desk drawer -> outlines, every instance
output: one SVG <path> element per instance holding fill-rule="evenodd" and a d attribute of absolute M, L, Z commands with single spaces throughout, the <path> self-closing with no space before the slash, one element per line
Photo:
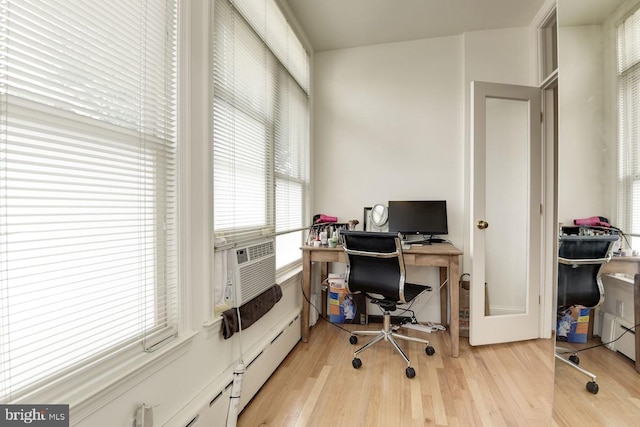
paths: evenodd
<path fill-rule="evenodd" d="M 445 255 L 426 255 L 420 254 L 404 253 L 403 256 L 406 265 L 422 266 L 445 267 L 449 265 L 449 256 Z"/>

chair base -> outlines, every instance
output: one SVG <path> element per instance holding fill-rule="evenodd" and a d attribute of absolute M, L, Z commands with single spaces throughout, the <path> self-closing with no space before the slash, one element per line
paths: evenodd
<path fill-rule="evenodd" d="M 415 374 L 415 370 L 411 366 L 411 362 L 405 353 L 400 347 L 396 339 L 421 343 L 426 345 L 425 351 L 429 355 L 435 354 L 435 349 L 429 345 L 429 341 L 396 333 L 391 324 L 391 316 L 389 311 L 385 311 L 383 318 L 383 328 L 379 331 L 372 331 L 368 330 L 356 331 L 351 332 L 350 343 L 357 344 L 357 336 L 374 336 L 374 338 L 354 352 L 354 358 L 352 364 L 356 369 L 360 368 L 362 364 L 358 356 L 362 352 L 369 348 L 381 340 L 389 341 L 396 350 L 407 363 L 406 373 L 407 377 L 412 378 Z"/>
<path fill-rule="evenodd" d="M 593 394 L 597 394 L 599 390 L 599 387 L 596 381 L 596 375 L 584 369 L 578 365 L 579 361 L 577 354 L 573 351 L 569 349 L 562 347 L 555 347 L 555 358 L 570 366 L 591 379 L 586 385 L 586 389 Z M 571 354 L 568 360 L 562 356 L 562 354 Z"/>

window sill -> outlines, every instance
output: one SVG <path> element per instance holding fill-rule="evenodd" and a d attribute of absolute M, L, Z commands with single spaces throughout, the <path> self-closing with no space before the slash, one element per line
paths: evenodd
<path fill-rule="evenodd" d="M 102 366 L 97 365 L 88 367 L 73 377 L 60 379 L 49 386 L 24 397 L 23 401 L 50 403 L 61 403 L 70 405 L 70 418 L 75 425 L 116 398 L 186 353 L 196 333 L 190 332 L 152 353 L 139 353 L 132 357 L 131 352 L 124 352 Z"/>
<path fill-rule="evenodd" d="M 286 271 L 276 277 L 276 282 L 282 286 L 286 285 L 290 281 L 302 272 L 302 266 L 303 265 L 299 264 L 297 266 Z"/>
<path fill-rule="evenodd" d="M 633 286 L 634 284 L 634 276 L 630 274 L 620 273 L 610 273 L 606 275 L 613 279 L 614 279 L 625 285 Z"/>

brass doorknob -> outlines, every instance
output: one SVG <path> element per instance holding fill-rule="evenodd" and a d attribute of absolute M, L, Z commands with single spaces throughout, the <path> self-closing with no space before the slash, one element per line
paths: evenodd
<path fill-rule="evenodd" d="M 488 228 L 489 224 L 486 221 L 482 220 L 478 220 L 476 226 L 477 224 L 477 228 L 482 230 Z"/>

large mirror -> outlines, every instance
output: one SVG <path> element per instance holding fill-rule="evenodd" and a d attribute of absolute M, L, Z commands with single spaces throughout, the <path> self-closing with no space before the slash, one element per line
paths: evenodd
<path fill-rule="evenodd" d="M 493 225 L 496 232 L 485 232 L 485 251 L 486 255 L 485 280 L 486 284 L 485 305 L 485 315 L 491 316 L 523 314 L 526 308 L 528 278 L 527 261 L 527 249 L 524 245 L 505 242 L 504 236 L 528 236 L 528 210 L 529 192 L 521 190 L 529 187 L 529 106 L 527 101 L 510 99 L 486 98 L 486 130 L 485 151 L 486 171 L 500 170 L 501 174 L 487 173 L 485 177 L 485 216 Z"/>
<path fill-rule="evenodd" d="M 557 155 L 558 178 L 557 187 L 557 206 L 558 222 L 568 225 L 575 219 L 596 215 L 610 217 L 615 226 L 617 191 L 617 142 L 618 136 L 617 109 L 620 95 L 616 65 L 616 27 L 640 6 L 639 0 L 557 0 L 558 44 L 558 132 Z M 585 390 L 586 376 L 564 364 L 557 363 L 555 371 L 554 419 L 556 425 L 637 425 L 640 418 L 640 407 L 629 403 L 638 400 L 640 387 L 640 374 L 633 369 L 633 361 L 619 352 L 600 346 L 579 354 L 581 367 L 596 374 L 599 386 L 599 394 L 591 394 Z M 610 278 L 604 277 L 605 301 L 590 319 L 594 338 L 585 344 L 572 344 L 578 349 L 599 344 L 605 332 L 606 311 L 614 311 L 608 316 L 622 316 L 633 308 L 633 299 L 627 301 L 623 295 L 625 285 L 612 283 Z"/>

